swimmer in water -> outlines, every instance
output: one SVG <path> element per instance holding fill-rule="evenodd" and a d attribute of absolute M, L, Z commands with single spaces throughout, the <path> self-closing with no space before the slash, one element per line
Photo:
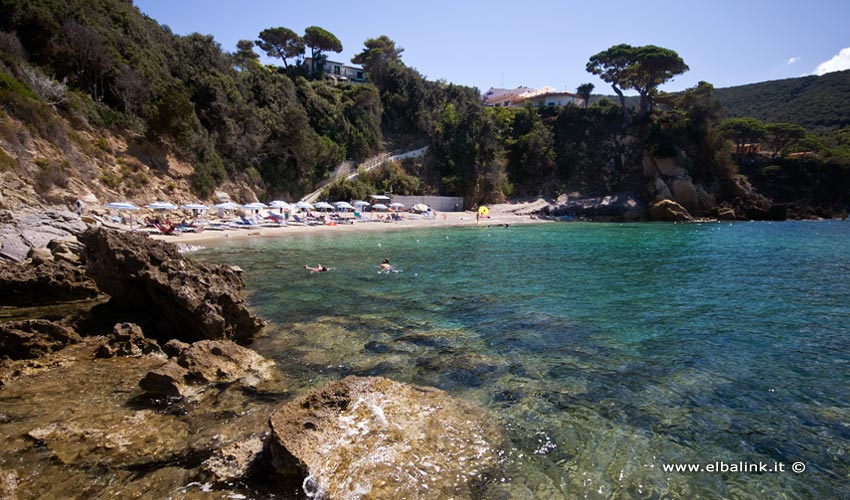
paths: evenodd
<path fill-rule="evenodd" d="M 380 266 L 380 270 L 383 271 L 388 271 L 386 272 L 393 270 L 393 268 L 388 259 L 384 258 Z"/>
<path fill-rule="evenodd" d="M 322 272 L 326 272 L 330 270 L 330 269 L 317 263 L 316 267 L 310 267 L 309 265 L 305 265 L 305 269 L 307 269 L 311 271 L 311 275 L 313 273 Z"/>

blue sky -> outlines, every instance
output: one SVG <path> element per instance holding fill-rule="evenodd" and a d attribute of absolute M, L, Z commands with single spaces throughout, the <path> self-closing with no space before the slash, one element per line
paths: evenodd
<path fill-rule="evenodd" d="M 685 89 L 703 80 L 724 87 L 850 68 L 850 0 L 716 0 L 712 1 L 666 0 L 577 2 L 568 0 L 518 1 L 428 0 L 415 2 L 379 0 L 370 1 L 210 0 L 134 0 L 141 11 L 179 34 L 200 33 L 213 35 L 225 51 L 233 51 L 239 39 L 255 39 L 264 28 L 283 26 L 302 34 L 305 28 L 314 24 L 332 32 L 343 42 L 344 51 L 329 58 L 346 62 L 363 47 L 363 40 L 385 34 L 405 49 L 402 59 L 427 77 L 480 88 L 528 86 L 538 88 L 546 85 L 573 91 L 580 83 L 593 82 L 597 93 L 612 93 L 608 85 L 584 70 L 588 57 L 620 42 L 635 45 L 653 44 L 676 50 L 691 70 L 661 88 L 670 91 Z"/>

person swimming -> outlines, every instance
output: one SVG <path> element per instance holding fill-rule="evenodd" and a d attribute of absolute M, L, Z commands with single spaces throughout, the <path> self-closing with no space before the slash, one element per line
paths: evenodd
<path fill-rule="evenodd" d="M 320 265 L 322 264 L 318 264 L 314 267 L 310 267 L 309 265 L 305 265 L 305 269 L 307 269 L 311 271 L 311 273 L 322 272 L 326 272 L 330 270 L 330 268 Z"/>
<path fill-rule="evenodd" d="M 393 270 L 393 266 L 390 264 L 389 260 L 385 258 L 382 262 L 380 266 L 381 271 L 389 271 Z"/>

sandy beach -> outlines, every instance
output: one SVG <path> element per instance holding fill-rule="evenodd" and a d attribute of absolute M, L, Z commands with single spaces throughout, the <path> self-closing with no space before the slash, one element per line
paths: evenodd
<path fill-rule="evenodd" d="M 178 244 L 202 245 L 235 238 L 275 238 L 290 235 L 319 234 L 330 234 L 351 232 L 382 231 L 459 226 L 500 226 L 548 222 L 546 220 L 530 216 L 532 212 L 539 209 L 545 202 L 541 200 L 530 203 L 513 203 L 490 206 L 489 216 L 476 220 L 476 212 L 438 212 L 433 219 L 405 213 L 405 220 L 386 222 L 378 219 L 378 214 L 365 214 L 364 219 L 351 223 L 331 225 L 301 225 L 263 226 L 216 230 L 208 230 L 196 233 L 187 232 L 179 235 L 167 235 L 151 232 L 150 237 Z"/>

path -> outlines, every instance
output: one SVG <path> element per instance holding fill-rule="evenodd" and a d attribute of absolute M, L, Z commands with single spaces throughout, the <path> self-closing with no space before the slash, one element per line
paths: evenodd
<path fill-rule="evenodd" d="M 415 158 L 424 155 L 428 148 L 427 146 L 411 150 L 397 150 L 372 157 L 359 164 L 354 168 L 354 172 L 349 174 L 344 177 L 347 181 L 356 177 L 360 168 L 363 168 L 367 172 L 383 164 L 384 162 L 401 160 L 407 158 Z M 304 196 L 300 201 L 304 201 L 310 203 L 314 203 L 318 198 L 326 186 L 342 177 L 336 175 L 331 178 L 325 180 L 320 183 L 318 189 Z M 341 169 L 337 169 L 337 173 Z"/>

